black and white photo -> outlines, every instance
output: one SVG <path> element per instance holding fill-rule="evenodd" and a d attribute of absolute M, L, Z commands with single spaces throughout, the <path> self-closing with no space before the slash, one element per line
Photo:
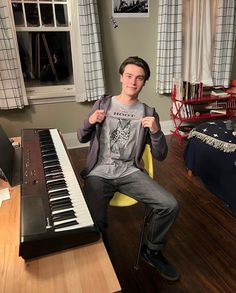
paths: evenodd
<path fill-rule="evenodd" d="M 149 0 L 112 0 L 112 13 L 113 17 L 148 17 L 149 15 Z"/>

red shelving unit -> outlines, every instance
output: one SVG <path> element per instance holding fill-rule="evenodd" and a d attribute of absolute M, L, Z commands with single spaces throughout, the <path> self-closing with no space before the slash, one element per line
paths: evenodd
<path fill-rule="evenodd" d="M 170 113 L 172 119 L 174 124 L 174 128 L 171 132 L 174 137 L 176 137 L 180 144 L 182 140 L 188 136 L 188 131 L 180 131 L 186 123 L 192 123 L 195 125 L 199 124 L 202 121 L 218 119 L 220 118 L 224 119 L 230 118 L 236 115 L 236 95 L 230 94 L 227 96 L 217 96 L 209 95 L 203 96 L 199 98 L 195 98 L 186 100 L 176 99 L 176 88 L 173 88 L 172 95 L 172 102 L 173 102 Z M 210 108 L 204 110 L 206 112 L 202 113 L 196 109 L 202 106 L 203 110 L 207 105 Z M 211 110 L 210 106 L 214 102 L 214 106 Z M 219 111 L 219 113 L 215 112 Z M 188 126 L 185 127 L 188 128 Z"/>

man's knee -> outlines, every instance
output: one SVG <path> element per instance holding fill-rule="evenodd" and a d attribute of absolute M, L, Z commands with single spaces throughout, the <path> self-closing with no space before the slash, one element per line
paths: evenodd
<path fill-rule="evenodd" d="M 174 201 L 172 201 L 172 208 L 173 212 L 177 215 L 179 212 L 180 208 L 179 204 L 175 198 L 174 197 Z"/>
<path fill-rule="evenodd" d="M 179 205 L 176 199 L 174 199 L 176 198 L 172 196 L 167 198 L 166 199 L 166 200 L 162 202 L 162 206 L 165 211 L 169 214 L 171 214 L 177 216 L 177 215 L 179 212 Z"/>

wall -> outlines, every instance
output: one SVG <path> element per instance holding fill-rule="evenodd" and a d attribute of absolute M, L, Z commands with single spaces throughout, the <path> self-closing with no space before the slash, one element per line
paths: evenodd
<path fill-rule="evenodd" d="M 164 125 L 170 120 L 170 108 L 171 104 L 170 97 L 157 95 L 155 92 L 156 44 L 158 1 L 150 0 L 149 4 L 150 14 L 149 18 L 116 18 L 118 27 L 114 29 L 110 18 L 112 14 L 112 0 L 97 0 L 100 16 L 104 56 L 106 84 L 108 93 L 119 94 L 120 88 L 118 70 L 120 63 L 128 56 L 137 55 L 145 59 L 149 64 L 152 72 L 150 80 L 146 84 L 140 96 L 140 100 L 156 108 Z M 9 136 L 18 136 L 22 128 L 54 127 L 59 129 L 63 133 L 68 133 L 75 132 L 79 125 L 81 124 L 91 108 L 92 103 L 81 103 L 70 102 L 63 103 L 40 105 L 32 105 L 21 110 L 0 111 L 0 123 Z M 236 70 L 234 70 L 234 75 L 236 79 Z"/>

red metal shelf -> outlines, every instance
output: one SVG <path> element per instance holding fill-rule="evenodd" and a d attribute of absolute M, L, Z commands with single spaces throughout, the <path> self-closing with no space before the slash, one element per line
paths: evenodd
<path fill-rule="evenodd" d="M 180 130 L 180 128 L 184 122 L 194 122 L 199 123 L 202 121 L 223 118 L 227 119 L 236 115 L 236 94 L 231 94 L 228 96 L 216 96 L 210 95 L 204 96 L 200 99 L 180 100 L 176 98 L 176 91 L 173 90 L 172 95 L 173 106 L 172 106 L 170 114 L 173 120 L 174 126 L 174 130 L 171 131 L 172 135 L 176 137 L 180 144 L 188 135 L 188 134 Z M 217 107 L 217 109 L 222 110 L 226 110 L 226 113 L 210 113 L 211 108 L 208 113 L 204 113 L 197 115 L 194 111 L 194 104 L 208 104 L 215 101 L 217 102 L 224 101 L 226 104 Z M 184 115 L 189 117 L 181 117 Z M 189 106 L 184 107 L 188 104 Z"/>

